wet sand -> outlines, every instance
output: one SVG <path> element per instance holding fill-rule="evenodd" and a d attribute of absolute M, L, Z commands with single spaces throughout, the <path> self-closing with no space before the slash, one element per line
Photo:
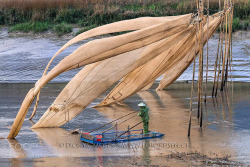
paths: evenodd
<path fill-rule="evenodd" d="M 228 88 L 226 92 L 219 93 L 217 98 L 212 98 L 208 96 L 207 104 L 204 108 L 204 127 L 199 129 L 198 120 L 196 117 L 196 110 L 193 111 L 192 120 L 191 139 L 187 137 L 190 91 L 190 84 L 182 83 L 177 83 L 170 86 L 167 90 L 156 92 L 152 89 L 148 91 L 142 91 L 120 103 L 108 107 L 92 108 L 105 97 L 104 93 L 80 114 L 70 122 L 60 128 L 44 128 L 31 130 L 30 127 L 33 123 L 26 119 L 19 135 L 14 140 L 0 139 L 0 150 L 1 163 L 13 166 L 19 165 L 28 166 L 46 166 L 50 165 L 59 166 L 77 166 L 81 165 L 88 166 L 116 166 L 117 162 L 121 166 L 140 166 L 144 165 L 175 166 L 206 165 L 208 166 L 212 164 L 223 165 L 229 164 L 234 165 L 241 165 L 241 163 L 250 163 L 249 145 L 249 136 L 250 132 L 249 125 L 249 108 L 250 83 L 239 83 L 229 84 Z M 79 135 L 72 135 L 68 132 L 78 127 L 81 131 L 88 131 L 129 113 L 138 110 L 137 104 L 143 100 L 150 109 L 150 121 L 149 126 L 151 131 L 156 131 L 166 134 L 162 138 L 101 146 L 93 146 L 85 144 L 80 141 Z M 0 84 L 1 113 L 0 136 L 6 137 L 13 120 L 17 112 L 21 102 L 29 88 L 33 86 L 32 84 Z M 65 84 L 49 84 L 43 89 L 37 114 L 33 120 L 36 122 L 53 101 Z M 134 125 L 140 121 L 140 117 L 135 115 L 132 119 L 118 126 L 118 130 L 126 130 L 128 126 Z M 100 132 L 111 126 L 111 125 L 96 131 Z M 194 105 L 195 110 L 197 102 L 195 97 Z M 29 116 L 32 111 L 32 107 L 28 114 Z M 136 130 L 142 128 L 141 124 Z M 209 84 L 209 90 L 211 90 L 211 84 Z"/>

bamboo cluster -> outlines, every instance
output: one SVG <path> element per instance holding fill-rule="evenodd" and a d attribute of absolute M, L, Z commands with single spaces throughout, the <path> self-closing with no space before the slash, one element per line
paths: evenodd
<path fill-rule="evenodd" d="M 221 23 L 219 25 L 219 35 L 217 51 L 214 68 L 214 75 L 212 93 L 212 97 L 216 97 L 220 84 L 220 91 L 222 91 L 226 85 L 228 80 L 228 71 L 232 69 L 231 67 L 232 63 L 232 33 L 233 11 L 233 0 L 224 0 L 224 4 Z M 203 114 L 203 103 L 206 103 L 207 99 L 207 84 L 209 57 L 209 47 L 208 43 L 209 35 L 208 35 L 211 30 L 209 24 L 210 24 L 209 19 L 209 0 L 207 0 L 207 17 L 205 18 L 204 13 L 204 0 L 197 0 L 198 18 L 198 22 L 196 23 L 200 33 L 198 35 L 197 39 L 199 47 L 199 59 L 198 84 L 198 88 L 197 92 L 198 100 L 197 117 L 199 120 L 199 124 L 202 128 Z M 194 63 L 193 74 L 191 91 L 190 108 L 189 119 L 188 132 L 188 136 L 190 136 L 191 126 L 191 118 L 193 107 L 194 86 L 195 70 L 195 59 L 193 63 Z M 205 92 L 203 92 L 203 84 L 204 80 L 203 73 L 204 69 L 203 65 L 204 61 L 203 53 L 204 41 L 207 37 L 207 40 L 206 68 L 205 87 Z M 204 38 L 204 28 L 205 20 L 206 20 L 207 29 L 206 31 L 208 36 Z M 221 1 L 219 0 L 219 9 L 221 12 Z"/>

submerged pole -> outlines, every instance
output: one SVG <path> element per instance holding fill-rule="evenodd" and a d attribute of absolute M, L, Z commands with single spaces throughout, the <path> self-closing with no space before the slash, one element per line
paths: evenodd
<path fill-rule="evenodd" d="M 203 113 L 203 106 L 202 108 L 203 104 L 203 25 L 204 19 L 203 21 L 204 17 L 203 13 L 204 7 L 204 1 L 202 0 L 200 1 L 200 5 L 199 9 L 200 8 L 201 15 L 200 19 L 201 17 L 200 26 L 200 33 L 201 31 L 200 40 L 200 62 L 199 66 L 200 68 L 199 67 L 200 75 L 200 127 L 202 127 Z"/>
<path fill-rule="evenodd" d="M 195 50 L 193 64 L 193 72 L 192 83 L 191 92 L 190 105 L 189 120 L 188 133 L 188 137 L 190 137 L 191 129 L 191 123 L 192 107 L 193 100 L 194 86 L 195 73 L 195 69 L 196 61 L 195 61 L 197 50 L 196 52 L 198 37 L 198 26 L 196 22 L 196 35 L 195 46 Z"/>
<path fill-rule="evenodd" d="M 227 46 L 228 54 L 227 58 L 226 71 L 224 85 L 229 82 L 227 82 L 228 80 L 228 73 L 230 65 L 231 55 L 231 50 L 230 50 L 232 42 L 231 37 L 232 39 L 232 21 L 233 23 L 232 16 L 232 5 L 231 7 L 232 3 L 231 0 L 230 1 L 230 8 L 231 8 L 229 13 L 228 16 L 229 17 L 228 22 L 228 32 L 229 30 L 228 35 L 228 48 Z"/>
<path fill-rule="evenodd" d="M 227 28 L 228 22 L 227 15 L 226 13 L 225 20 L 225 45 L 224 50 L 223 65 L 222 69 L 221 82 L 221 87 L 220 91 L 223 91 L 224 83 L 224 82 L 225 76 L 224 78 L 225 72 L 225 67 L 227 52 L 227 31 L 228 33 Z M 224 0 L 224 9 L 226 9 L 227 4 Z"/>
<path fill-rule="evenodd" d="M 209 49 L 208 51 L 209 47 L 209 43 L 208 45 L 209 41 L 209 0 L 207 2 L 207 48 L 206 63 L 206 74 L 205 89 L 205 97 L 204 101 L 206 104 L 207 96 L 207 86 L 208 72 L 208 63 Z"/>
<path fill-rule="evenodd" d="M 224 21 L 224 19 L 223 19 L 221 24 L 220 25 L 220 29 L 219 27 L 220 33 L 220 41 L 221 39 L 220 47 L 221 45 L 220 49 L 219 58 L 218 68 L 218 72 L 216 85 L 215 94 L 215 98 L 217 95 L 218 86 L 219 80 L 219 76 L 221 71 L 220 70 L 221 59 L 221 55 L 223 51 L 222 49 L 223 39 L 223 33 L 221 32 L 224 32 L 224 27 L 222 26 Z M 221 11 L 221 0 L 219 0 L 219 11 Z"/>
<path fill-rule="evenodd" d="M 216 59 L 214 67 L 214 78 L 213 83 L 212 94 L 212 98 L 214 96 L 215 92 L 216 77 L 217 75 L 216 76 L 217 72 L 217 68 L 219 55 L 220 51 L 220 47 L 221 33 L 221 26 L 220 24 L 219 33 L 218 45 L 217 50 Z"/>
<path fill-rule="evenodd" d="M 200 52 L 201 42 L 200 43 L 201 39 L 200 41 L 201 37 L 201 33 L 198 37 L 199 47 L 199 66 L 198 81 L 198 105 L 197 114 L 197 118 L 201 117 L 200 116 L 200 100 L 201 102 L 200 94 L 201 96 L 200 92 L 201 90 L 200 91 L 201 85 L 200 87 L 201 83 L 200 81 L 201 79 L 201 75 L 200 71 L 201 59 L 202 52 Z M 200 19 L 201 21 L 200 17 L 201 19 L 201 9 L 200 7 L 201 1 L 202 0 L 198 1 L 197 7 L 198 11 L 198 20 L 197 18 L 199 25 L 198 27 L 199 31 L 200 33 L 201 31 L 201 24 Z"/>

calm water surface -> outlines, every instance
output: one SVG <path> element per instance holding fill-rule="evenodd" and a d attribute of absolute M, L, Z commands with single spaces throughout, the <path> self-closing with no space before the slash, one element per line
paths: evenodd
<path fill-rule="evenodd" d="M 37 113 L 32 123 L 26 118 L 19 134 L 15 140 L 0 139 L 0 158 L 31 158 L 54 157 L 69 157 L 124 156 L 157 156 L 180 152 L 198 152 L 213 157 L 219 157 L 230 156 L 232 159 L 245 162 L 250 164 L 250 126 L 249 122 L 250 116 L 249 110 L 250 88 L 250 83 L 237 83 L 229 84 L 227 91 L 219 93 L 217 98 L 212 98 L 208 96 L 207 104 L 204 108 L 204 128 L 199 128 L 196 116 L 196 110 L 193 111 L 192 120 L 191 139 L 187 139 L 187 133 L 190 93 L 190 84 L 180 83 L 171 85 L 168 90 L 156 92 L 154 90 L 144 91 L 132 96 L 121 103 L 109 107 L 91 108 L 103 99 L 104 95 L 101 96 L 80 114 L 71 121 L 60 128 L 44 128 L 31 130 L 30 126 L 39 119 L 66 84 L 49 84 L 43 89 Z M 88 131 L 104 124 L 112 120 L 137 110 L 137 104 L 143 100 L 150 109 L 150 130 L 161 132 L 167 134 L 162 138 L 114 145 L 106 147 L 94 147 L 80 143 L 79 136 L 69 135 L 69 131 L 78 128 L 83 131 Z M 22 101 L 29 89 L 33 87 L 33 84 L 0 84 L 0 111 L 1 115 L 0 120 L 0 136 L 5 137 L 8 135 L 11 126 L 20 106 Z M 140 117 L 136 116 L 120 126 L 119 125 L 118 130 L 126 130 L 128 125 L 132 126 L 140 121 Z M 110 126 L 108 126 L 96 132 L 100 132 Z M 28 114 L 28 117 L 32 111 L 32 106 Z M 194 109 L 197 103 L 194 99 Z"/>

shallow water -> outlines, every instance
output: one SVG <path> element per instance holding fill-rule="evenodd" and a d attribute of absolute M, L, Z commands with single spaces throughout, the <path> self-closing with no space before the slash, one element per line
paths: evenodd
<path fill-rule="evenodd" d="M 217 98 L 212 98 L 208 96 L 207 104 L 204 108 L 204 120 L 202 129 L 199 128 L 196 116 L 196 110 L 193 111 L 192 120 L 191 139 L 187 139 L 187 131 L 189 110 L 190 90 L 190 84 L 181 83 L 177 83 L 170 86 L 167 90 L 156 92 L 154 90 L 144 91 L 132 96 L 121 103 L 109 107 L 91 108 L 103 99 L 104 95 L 101 96 L 80 114 L 71 121 L 60 128 L 44 128 L 31 130 L 30 128 L 33 123 L 26 118 L 19 134 L 15 140 L 0 139 L 0 158 L 32 158 L 55 157 L 97 157 L 97 159 L 104 156 L 140 156 L 145 157 L 145 162 L 150 157 L 160 156 L 175 153 L 199 152 L 210 157 L 220 157 L 231 156 L 231 159 L 247 163 L 250 163 L 250 156 L 249 152 L 250 148 L 250 126 L 249 122 L 250 116 L 249 110 L 250 88 L 250 83 L 237 83 L 229 84 L 227 91 L 219 93 Z M 69 135 L 69 131 L 78 128 L 83 131 L 88 131 L 104 124 L 114 119 L 122 116 L 134 111 L 138 110 L 137 104 L 143 100 L 147 104 L 150 109 L 150 130 L 157 131 L 166 134 L 163 138 L 119 144 L 110 145 L 103 147 L 91 146 L 81 143 L 78 135 Z M 0 111 L 1 115 L 0 119 L 0 137 L 6 137 L 8 133 L 22 101 L 27 92 L 34 84 L 0 84 Z M 65 84 L 49 84 L 43 89 L 37 113 L 33 121 L 36 122 L 51 104 Z M 118 127 L 119 130 L 126 130 L 128 125 L 132 126 L 140 121 L 140 117 L 136 116 Z M 99 132 L 111 126 L 108 126 L 96 132 Z M 194 99 L 194 110 L 197 103 Z M 32 111 L 32 106 L 28 114 L 28 117 Z M 142 129 L 142 126 L 137 127 Z M 62 160 L 67 162 L 67 159 Z"/>

